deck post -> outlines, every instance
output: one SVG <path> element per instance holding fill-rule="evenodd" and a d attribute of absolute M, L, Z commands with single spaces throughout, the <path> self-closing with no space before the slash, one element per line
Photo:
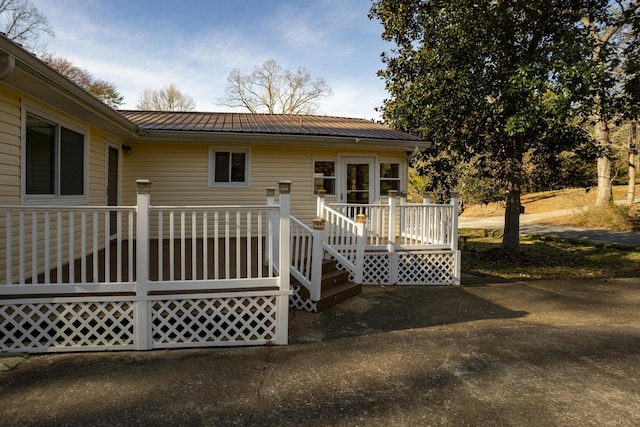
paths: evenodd
<path fill-rule="evenodd" d="M 322 189 L 318 189 L 317 192 L 317 209 L 316 216 L 319 218 L 324 218 L 323 213 L 324 208 L 326 201 L 325 197 L 326 193 L 326 190 Z"/>
<path fill-rule="evenodd" d="M 459 192 L 455 191 L 451 191 L 450 195 L 452 208 L 451 229 L 451 250 L 454 251 L 455 261 L 453 280 L 453 285 L 459 285 L 461 282 L 461 253 L 458 249 L 458 216 Z"/>
<path fill-rule="evenodd" d="M 285 345 L 288 343 L 288 316 L 290 281 L 290 266 L 291 262 L 290 257 L 290 207 L 291 203 L 290 199 L 291 181 L 285 180 L 278 181 L 280 204 L 279 231 L 279 265 L 278 263 L 280 286 L 280 291 L 286 291 L 287 294 L 277 296 L 276 311 L 276 331 L 274 344 Z"/>
<path fill-rule="evenodd" d="M 148 289 L 149 247 L 149 218 L 150 196 L 151 181 L 144 179 L 136 180 L 137 188 L 136 244 L 136 292 L 134 334 L 134 348 L 137 350 L 146 350 L 151 349 L 152 345 L 151 340 L 151 313 L 149 309 L 150 302 L 147 301 Z"/>
<path fill-rule="evenodd" d="M 311 262 L 311 282 L 312 288 L 310 291 L 310 299 L 313 301 L 319 301 L 321 297 L 322 266 L 323 262 L 323 241 L 325 225 L 326 221 L 322 218 L 317 218 L 313 220 L 313 236 Z"/>
<path fill-rule="evenodd" d="M 272 265 L 278 265 L 279 261 L 278 249 L 279 247 L 279 237 L 278 224 L 279 224 L 277 212 L 269 210 L 267 217 L 268 221 L 268 226 L 267 233 L 271 233 L 268 236 L 267 241 L 272 243 L 271 248 L 274 250 L 268 250 L 266 256 L 266 262 Z M 276 206 L 275 197 L 275 187 L 267 187 L 266 190 L 267 197 L 266 204 L 269 206 Z M 271 254 L 272 258 L 268 255 Z"/>
<path fill-rule="evenodd" d="M 431 204 L 430 196 L 432 192 L 425 191 L 423 194 L 423 202 L 424 207 L 422 211 L 421 237 L 422 241 L 428 243 L 432 243 L 429 219 L 430 219 L 429 213 L 429 209 L 427 205 Z"/>
<path fill-rule="evenodd" d="M 356 257 L 355 262 L 356 270 L 354 276 L 354 282 L 357 284 L 363 284 L 364 268 L 365 238 L 365 231 L 366 215 L 361 213 L 357 215 L 356 219 L 357 225 Z"/>
<path fill-rule="evenodd" d="M 388 243 L 389 251 L 392 251 L 392 247 L 395 243 L 397 235 L 396 233 L 397 201 L 397 190 L 389 190 L 388 193 L 389 213 L 388 236 Z"/>

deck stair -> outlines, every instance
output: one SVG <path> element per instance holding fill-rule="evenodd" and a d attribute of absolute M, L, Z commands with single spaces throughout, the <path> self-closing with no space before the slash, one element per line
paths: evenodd
<path fill-rule="evenodd" d="M 316 312 L 322 311 L 341 302 L 361 294 L 363 286 L 349 281 L 349 272 L 337 268 L 337 262 L 334 260 L 325 259 L 322 266 L 321 297 L 315 304 Z M 303 286 L 292 276 L 291 283 L 295 286 L 300 286 L 300 297 L 306 299 L 310 299 L 309 291 Z"/>

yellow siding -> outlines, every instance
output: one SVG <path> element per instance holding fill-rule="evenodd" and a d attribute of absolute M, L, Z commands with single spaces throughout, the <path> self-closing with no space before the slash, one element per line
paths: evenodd
<path fill-rule="evenodd" d="M 21 156 L 20 143 L 20 122 L 21 118 L 20 105 L 20 99 L 17 93 L 9 89 L 4 88 L 0 93 L 0 172 L 0 204 L 19 204 L 20 200 L 20 186 L 21 182 L 20 169 Z"/>
<path fill-rule="evenodd" d="M 341 148 L 325 148 L 260 145 L 251 147 L 233 144 L 239 148 L 250 148 L 250 185 L 246 187 L 225 188 L 208 186 L 209 144 L 181 144 L 151 143 L 132 144 L 133 150 L 131 155 L 125 156 L 125 196 L 122 204 L 131 205 L 135 204 L 136 193 L 135 180 L 140 179 L 151 179 L 151 199 L 153 205 L 239 205 L 264 204 L 266 200 L 266 187 L 277 187 L 278 180 L 292 180 L 292 213 L 309 225 L 315 216 L 316 199 L 313 193 L 313 161 L 317 159 L 339 160 L 339 156 L 349 155 L 358 156 L 374 156 L 385 161 L 395 161 L 404 165 L 404 152 L 352 151 Z M 328 197 L 329 202 L 335 201 L 335 197 Z"/>
<path fill-rule="evenodd" d="M 106 204 L 106 169 L 107 137 L 112 143 L 121 144 L 121 141 L 106 134 L 102 131 L 77 120 L 33 99 L 23 96 L 17 91 L 0 85 L 0 205 L 18 205 L 22 204 L 21 193 L 21 144 L 22 106 L 24 101 L 28 107 L 35 108 L 46 115 L 48 119 L 88 131 L 88 160 L 87 164 L 88 192 L 87 204 L 102 206 Z M 14 261 L 13 263 L 14 279 L 17 278 L 17 259 L 19 239 L 17 219 L 15 219 L 12 241 Z M 6 260 L 5 239 L 6 233 L 3 211 L 0 226 L 0 259 Z M 80 254 L 79 212 L 74 233 L 75 260 Z M 41 222 L 37 229 L 38 237 L 38 253 L 41 258 L 44 252 L 43 246 L 44 226 Z M 53 254 L 62 256 L 67 260 L 70 246 L 68 239 L 64 239 L 61 252 Z M 0 283 L 5 279 L 5 262 L 0 263 Z M 23 234 L 28 243 L 31 238 L 31 229 L 29 225 Z M 52 198 L 44 202 L 51 205 L 60 204 L 57 199 Z M 31 260 L 31 248 L 25 253 L 27 262 Z M 98 229 L 102 237 L 104 228 L 102 224 Z M 68 225 L 62 230 L 65 236 L 68 232 Z M 52 230 L 51 239 L 56 239 L 56 234 Z M 88 241 L 89 251 L 92 244 L 90 237 Z M 41 273 L 43 269 L 39 268 L 37 272 Z M 30 276 L 30 270 L 26 276 Z"/>

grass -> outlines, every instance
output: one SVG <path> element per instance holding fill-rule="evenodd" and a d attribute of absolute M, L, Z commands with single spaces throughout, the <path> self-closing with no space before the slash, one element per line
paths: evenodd
<path fill-rule="evenodd" d="M 594 205 L 596 198 L 596 189 L 587 190 L 583 188 L 577 189 L 568 189 L 526 194 L 521 197 L 521 203 L 524 207 L 527 214 L 531 214 L 547 212 L 568 209 L 580 209 L 586 206 L 590 206 Z M 504 215 L 504 204 L 500 203 L 491 203 L 489 204 L 477 205 L 466 207 L 462 216 L 474 217 L 493 216 L 500 216 Z M 613 186 L 613 196 L 614 200 L 624 200 L 628 189 L 626 185 L 624 186 Z M 640 196 L 640 186 L 636 186 L 636 195 Z"/>
<path fill-rule="evenodd" d="M 626 248 L 613 245 L 591 244 L 585 242 L 538 236 L 521 236 L 521 254 L 515 255 L 503 251 L 501 247 L 501 234 L 495 231 L 472 229 L 465 229 L 460 232 L 461 237 L 466 235 L 466 242 L 462 246 L 462 271 L 473 275 L 512 280 L 517 279 L 585 279 L 635 277 L 640 276 L 640 248 Z"/>

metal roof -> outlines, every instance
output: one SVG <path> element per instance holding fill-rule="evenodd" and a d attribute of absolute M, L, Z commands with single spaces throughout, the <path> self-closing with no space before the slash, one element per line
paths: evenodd
<path fill-rule="evenodd" d="M 312 136 L 352 138 L 371 140 L 426 143 L 427 142 L 411 134 L 393 129 L 370 120 L 327 116 L 237 113 L 225 112 L 220 113 L 208 112 L 180 112 L 121 110 L 121 114 L 136 125 L 143 131 L 235 133 Z"/>

